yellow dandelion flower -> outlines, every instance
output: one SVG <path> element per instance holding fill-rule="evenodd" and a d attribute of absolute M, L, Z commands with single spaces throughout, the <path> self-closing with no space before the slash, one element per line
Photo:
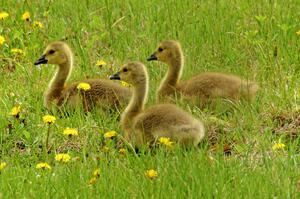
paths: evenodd
<path fill-rule="evenodd" d="M 44 116 L 43 117 L 43 122 L 49 124 L 51 124 L 55 123 L 56 119 L 54 116 L 50 115 L 46 115 Z"/>
<path fill-rule="evenodd" d="M 10 113 L 10 115 L 15 116 L 19 115 L 20 111 L 21 111 L 21 107 L 20 106 L 17 106 L 13 107 Z"/>
<path fill-rule="evenodd" d="M 34 27 L 38 28 L 43 29 L 43 25 L 39 20 L 38 22 L 37 20 L 33 22 L 33 27 Z"/>
<path fill-rule="evenodd" d="M 121 85 L 125 87 L 131 87 L 131 84 L 128 83 L 124 81 L 120 81 Z"/>
<path fill-rule="evenodd" d="M 39 162 L 36 166 L 37 169 L 51 169 L 51 167 L 48 163 L 44 162 L 40 163 Z"/>
<path fill-rule="evenodd" d="M 100 169 L 96 169 L 93 173 L 93 176 L 97 178 L 101 177 L 100 176 Z"/>
<path fill-rule="evenodd" d="M 122 148 L 120 150 L 119 148 L 119 152 L 121 155 L 125 155 L 126 153 L 126 149 Z"/>
<path fill-rule="evenodd" d="M 9 16 L 10 15 L 6 12 L 0 12 L 0 20 L 3 20 Z"/>
<path fill-rule="evenodd" d="M 11 51 L 11 53 L 16 54 L 24 54 L 24 51 L 21 49 L 16 48 L 12 48 Z"/>
<path fill-rule="evenodd" d="M 68 154 L 60 153 L 61 154 L 57 154 L 55 157 L 55 160 L 59 162 L 64 162 L 64 163 L 68 162 L 71 158 L 72 157 Z"/>
<path fill-rule="evenodd" d="M 115 131 L 109 131 L 104 134 L 104 138 L 112 138 L 116 136 L 117 136 L 117 132 Z"/>
<path fill-rule="evenodd" d="M 96 177 L 92 177 L 89 181 L 88 184 L 91 185 L 95 184 L 97 180 L 97 178 Z"/>
<path fill-rule="evenodd" d="M 160 137 L 158 141 L 160 142 L 158 143 L 164 145 L 168 147 L 172 147 L 173 143 L 173 142 L 170 141 L 170 138 L 164 137 Z"/>
<path fill-rule="evenodd" d="M 279 150 L 284 149 L 285 145 L 286 144 L 280 143 L 275 143 L 272 147 L 273 150 Z"/>
<path fill-rule="evenodd" d="M 91 88 L 90 84 L 82 82 L 78 84 L 77 87 L 78 90 L 82 90 L 86 91 L 91 89 Z"/>
<path fill-rule="evenodd" d="M 1 162 L 0 165 L 0 171 L 4 169 L 7 165 L 7 163 L 3 162 Z"/>
<path fill-rule="evenodd" d="M 299 37 L 300 35 L 300 31 L 299 29 L 296 33 Z"/>
<path fill-rule="evenodd" d="M 63 132 L 63 134 L 69 136 L 70 137 L 74 136 L 78 136 L 78 130 L 73 128 L 66 128 Z"/>
<path fill-rule="evenodd" d="M 0 35 L 0 45 L 3 45 L 5 41 L 5 38 L 4 37 Z"/>
<path fill-rule="evenodd" d="M 153 179 L 157 177 L 158 175 L 157 171 L 156 171 L 152 169 L 149 170 L 148 169 L 145 173 L 145 176 L 149 178 L 149 179 Z"/>
<path fill-rule="evenodd" d="M 105 64 L 106 66 L 106 62 L 104 60 L 100 60 L 98 61 L 97 61 L 96 65 L 100 67 L 104 66 Z"/>
<path fill-rule="evenodd" d="M 22 20 L 27 21 L 31 20 L 30 19 L 30 14 L 27 10 L 22 16 Z"/>

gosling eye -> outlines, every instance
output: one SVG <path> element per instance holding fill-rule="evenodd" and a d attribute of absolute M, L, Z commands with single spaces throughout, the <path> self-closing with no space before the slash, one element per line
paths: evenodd
<path fill-rule="evenodd" d="M 124 67 L 123 72 L 127 72 L 128 70 L 129 69 L 125 68 Z"/>
<path fill-rule="evenodd" d="M 164 51 L 163 50 L 163 48 L 159 47 L 158 50 L 160 52 Z"/>
<path fill-rule="evenodd" d="M 55 51 L 54 50 L 50 50 L 49 53 L 50 55 L 55 53 Z"/>

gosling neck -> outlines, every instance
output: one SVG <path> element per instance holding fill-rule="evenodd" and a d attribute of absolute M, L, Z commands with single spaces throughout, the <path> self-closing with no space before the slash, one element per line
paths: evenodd
<path fill-rule="evenodd" d="M 180 54 L 175 57 L 176 58 L 171 59 L 171 61 L 167 63 L 169 65 L 168 70 L 168 71 L 162 82 L 160 87 L 162 88 L 165 87 L 175 88 L 178 82 L 181 77 L 182 70 L 183 66 L 183 56 L 181 52 Z"/>
<path fill-rule="evenodd" d="M 129 104 L 125 110 L 125 111 L 122 117 L 123 122 L 130 123 L 134 117 L 140 113 L 144 108 L 144 106 L 146 102 L 148 94 L 148 79 L 146 78 L 139 82 L 139 84 L 133 86 L 133 94 Z"/>
<path fill-rule="evenodd" d="M 61 94 L 64 88 L 65 83 L 66 81 L 69 77 L 72 71 L 72 60 L 71 56 L 69 56 L 66 62 L 62 64 L 59 64 L 54 76 L 50 82 L 48 88 L 47 92 L 46 90 L 45 103 L 48 108 L 50 104 L 51 104 L 52 100 L 57 99 Z"/>

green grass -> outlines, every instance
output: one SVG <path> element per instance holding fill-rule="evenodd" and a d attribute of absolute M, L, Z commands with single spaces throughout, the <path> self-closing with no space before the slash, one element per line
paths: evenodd
<path fill-rule="evenodd" d="M 285 1 L 268 0 L 251 1 L 223 0 L 207 1 L 143 0 L 103 1 L 89 0 L 83 1 L 72 0 L 68 1 L 0 1 L 0 8 L 11 15 L 0 23 L 0 34 L 7 40 L 0 48 L 0 137 L 1 149 L 0 162 L 7 162 L 7 167 L 0 171 L 0 198 L 173 198 L 300 198 L 300 157 L 298 113 L 300 76 L 299 67 L 299 50 L 300 38 L 296 33 L 300 27 L 300 1 L 291 0 Z M 147 65 L 151 77 L 149 103 L 154 104 L 154 92 L 166 71 L 166 65 L 158 63 L 146 63 L 146 59 L 155 49 L 158 42 L 165 39 L 175 39 L 181 42 L 185 55 L 184 79 L 201 72 L 210 71 L 217 71 L 235 74 L 244 78 L 257 81 L 261 88 L 255 102 L 251 104 L 239 103 L 233 111 L 225 114 L 222 107 L 213 111 L 208 109 L 201 111 L 194 107 L 178 102 L 179 105 L 204 121 L 209 134 L 216 133 L 219 138 L 215 147 L 208 138 L 203 143 L 199 150 L 186 151 L 176 147 L 171 151 L 161 149 L 147 151 L 137 158 L 130 150 L 122 157 L 115 148 L 115 141 L 108 143 L 109 151 L 103 152 L 103 133 L 110 130 L 115 130 L 121 134 L 118 124 L 119 113 L 103 113 L 94 111 L 85 116 L 79 108 L 72 116 L 60 118 L 51 127 L 50 143 L 54 150 L 49 154 L 45 154 L 42 149 L 47 131 L 47 127 L 41 119 L 47 112 L 43 106 L 43 93 L 54 71 L 54 66 L 35 67 L 33 63 L 42 53 L 45 47 L 49 42 L 66 38 L 74 52 L 76 66 L 69 82 L 82 79 L 86 77 L 105 78 L 117 70 L 120 65 L 130 60 L 140 60 Z M 63 165 L 54 160 L 55 152 L 68 152 L 73 159 L 69 162 Z M 71 139 L 64 137 L 62 133 L 66 127 L 79 128 L 79 136 Z M 13 106 L 21 104 L 21 119 L 15 119 L 9 113 Z M 100 168 L 101 175 L 94 185 L 87 185 L 95 168 Z M 155 169 L 159 176 L 153 180 L 147 179 L 144 174 L 147 169 Z M 52 166 L 51 171 L 35 169 L 38 162 L 47 162 Z M 285 150 L 273 151 L 272 145 L 280 141 L 286 145 Z M 31 15 L 31 23 L 21 21 L 21 15 L 28 10 Z M 25 55 L 15 56 L 10 51 L 13 47 L 25 50 Z M 109 65 L 101 69 L 95 66 L 98 59 L 104 59 Z M 44 29 L 31 28 L 34 20 L 42 21 Z M 224 155 L 223 146 L 230 145 L 231 156 Z M 287 134 L 292 132 L 297 136 L 291 137 Z M 7 128 L 10 123 L 14 129 Z M 25 118 L 25 124 L 21 122 Z"/>

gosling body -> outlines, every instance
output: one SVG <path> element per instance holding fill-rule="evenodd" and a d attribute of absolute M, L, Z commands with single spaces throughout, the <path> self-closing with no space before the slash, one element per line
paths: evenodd
<path fill-rule="evenodd" d="M 179 96 L 185 99 L 187 99 L 195 103 L 200 106 L 204 106 L 215 101 L 215 100 L 225 98 L 234 101 L 244 99 L 251 102 L 254 99 L 259 88 L 256 83 L 242 79 L 236 76 L 228 74 L 210 72 L 199 74 L 185 81 L 180 81 L 184 63 L 183 53 L 180 45 L 177 41 L 167 40 L 160 43 L 157 49 L 148 59 L 148 61 L 157 60 L 165 63 L 169 66 L 168 71 L 161 83 L 157 92 L 157 98 L 159 101 L 170 97 Z"/>
<path fill-rule="evenodd" d="M 121 126 L 125 133 L 125 138 L 131 142 L 136 147 L 140 147 L 161 137 L 168 137 L 179 142 L 181 144 L 185 146 L 196 146 L 204 138 L 204 127 L 201 121 L 198 120 L 185 111 L 174 105 L 170 104 L 156 104 L 145 109 L 144 106 L 147 100 L 148 90 L 148 75 L 145 66 L 139 62 L 130 62 L 124 65 L 119 72 L 112 76 L 111 79 L 120 79 L 129 83 L 133 86 L 133 95 L 129 104 L 121 116 Z"/>
<path fill-rule="evenodd" d="M 102 108 L 115 109 L 120 108 L 121 105 L 128 103 L 131 95 L 131 90 L 116 83 L 112 82 L 108 80 L 96 79 L 88 79 L 73 83 L 68 86 L 65 86 L 65 83 L 71 74 L 73 67 L 73 59 L 72 52 L 70 48 L 66 43 L 61 41 L 57 41 L 52 43 L 48 45 L 43 54 L 34 64 L 36 65 L 43 64 L 53 64 L 58 65 L 57 69 L 54 76 L 50 82 L 47 89 L 44 94 L 44 106 L 51 111 L 53 107 L 60 107 L 63 105 L 67 105 L 68 107 L 75 108 L 83 104 L 84 111 L 90 111 L 93 106 L 99 106 Z M 90 88 L 86 91 L 77 89 L 78 84 L 83 82 L 90 84 Z"/>

